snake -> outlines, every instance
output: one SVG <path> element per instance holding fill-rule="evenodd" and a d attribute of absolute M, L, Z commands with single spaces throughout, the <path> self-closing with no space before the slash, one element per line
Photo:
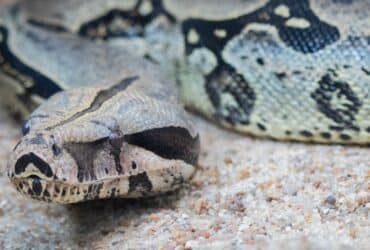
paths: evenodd
<path fill-rule="evenodd" d="M 368 145 L 370 140 L 370 2 L 366 0 L 201 0 L 109 0 L 105 1 L 93 0 L 35 0 L 12 3 L 0 9 L 0 76 L 1 100 L 10 112 L 26 119 L 22 126 L 23 136 L 9 155 L 7 172 L 13 186 L 22 194 L 36 200 L 66 204 L 98 199 L 147 197 L 177 189 L 194 175 L 200 151 L 200 137 L 186 111 L 194 112 L 225 128 L 249 135 L 284 141 Z"/>

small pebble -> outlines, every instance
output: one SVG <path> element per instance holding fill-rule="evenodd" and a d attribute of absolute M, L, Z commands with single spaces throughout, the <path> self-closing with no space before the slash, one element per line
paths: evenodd
<path fill-rule="evenodd" d="M 356 198 L 357 203 L 359 206 L 363 206 L 368 203 L 370 202 L 370 194 L 369 192 L 365 192 L 363 191 L 359 193 Z"/>
<path fill-rule="evenodd" d="M 336 197 L 334 195 L 330 195 L 326 197 L 328 198 L 325 199 L 325 203 L 329 204 L 330 205 L 335 205 L 336 201 Z"/>
<path fill-rule="evenodd" d="M 200 198 L 195 202 L 194 207 L 195 211 L 198 215 L 202 213 L 204 211 L 208 209 L 209 207 L 207 200 L 203 198 Z"/>
<path fill-rule="evenodd" d="M 232 164 L 232 159 L 229 157 L 225 157 L 224 159 L 224 163 L 228 165 L 231 164 Z"/>
<path fill-rule="evenodd" d="M 242 180 L 247 178 L 250 177 L 250 171 L 248 169 L 244 169 L 240 171 L 239 174 L 239 179 Z"/>

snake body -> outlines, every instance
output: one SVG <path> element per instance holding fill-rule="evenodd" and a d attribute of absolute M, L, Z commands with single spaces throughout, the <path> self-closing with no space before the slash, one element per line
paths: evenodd
<path fill-rule="evenodd" d="M 20 192 L 38 200 L 68 203 L 111 197 L 140 197 L 173 190 L 192 176 L 199 152 L 199 137 L 193 128 L 179 102 L 223 126 L 241 132 L 275 139 L 330 143 L 366 144 L 370 142 L 370 2 L 366 0 L 322 0 L 194 1 L 175 0 L 109 1 L 50 1 L 39 0 L 21 2 L 0 11 L 0 72 L 2 99 L 9 107 L 24 116 L 40 105 L 28 118 L 23 126 L 24 136 L 9 157 L 8 172 L 11 181 Z"/>

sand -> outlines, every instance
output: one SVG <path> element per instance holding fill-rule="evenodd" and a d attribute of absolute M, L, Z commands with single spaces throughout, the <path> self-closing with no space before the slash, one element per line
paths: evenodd
<path fill-rule="evenodd" d="M 8 181 L 5 170 L 6 157 L 20 136 L 18 126 L 5 114 L 4 110 L 0 110 L 0 226 L 0 249 L 63 249 L 67 248 L 106 249 L 243 249 L 247 248 L 252 249 L 370 249 L 370 222 L 369 218 L 370 198 L 370 159 L 369 148 L 299 144 L 249 138 L 223 130 L 195 116 L 193 118 L 202 140 L 202 151 L 196 176 L 180 190 L 154 198 L 134 200 L 104 200 L 66 206 L 39 202 L 23 197 L 14 190 Z"/>

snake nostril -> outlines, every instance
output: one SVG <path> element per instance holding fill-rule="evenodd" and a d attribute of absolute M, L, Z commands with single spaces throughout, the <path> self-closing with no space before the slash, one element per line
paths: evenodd
<path fill-rule="evenodd" d="M 14 176 L 14 172 L 12 171 L 8 171 L 7 174 L 9 178 L 13 178 Z"/>

